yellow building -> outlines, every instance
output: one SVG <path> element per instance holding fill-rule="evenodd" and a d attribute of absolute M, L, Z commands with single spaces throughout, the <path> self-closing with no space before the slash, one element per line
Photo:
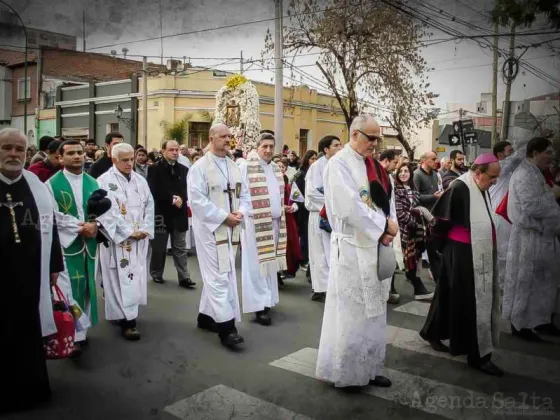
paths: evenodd
<path fill-rule="evenodd" d="M 189 147 L 205 147 L 208 141 L 208 132 L 215 109 L 215 94 L 226 82 L 227 74 L 221 71 L 189 68 L 188 74 L 162 75 L 148 78 L 147 145 L 149 149 L 159 147 L 164 137 L 164 122 L 172 123 L 189 116 L 189 131 L 187 143 Z M 306 86 L 284 87 L 284 114 L 283 125 L 284 137 L 281 144 L 287 145 L 301 156 L 308 150 L 312 149 L 316 150 L 318 141 L 326 135 L 337 135 L 345 142 L 349 137 L 344 117 L 334 97 L 322 94 Z M 274 130 L 274 85 L 252 81 L 260 96 L 260 118 L 263 129 Z M 142 142 L 143 134 L 142 130 L 143 106 L 142 95 L 138 94 L 138 143 Z M 139 87 L 141 94 L 143 85 L 140 79 Z"/>

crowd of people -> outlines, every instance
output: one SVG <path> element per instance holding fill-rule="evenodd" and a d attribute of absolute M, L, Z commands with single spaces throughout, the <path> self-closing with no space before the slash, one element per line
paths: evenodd
<path fill-rule="evenodd" d="M 203 285 L 197 327 L 217 334 L 222 345 L 235 350 L 245 341 L 236 328 L 242 313 L 253 313 L 257 323 L 269 327 L 273 322 L 273 307 L 280 303 L 280 288 L 301 269 L 312 286 L 311 301 L 325 303 L 316 375 L 352 393 L 368 385 L 390 387 L 391 380 L 380 375 L 385 361 L 387 306 L 401 299 L 395 285 L 395 272 L 401 268 L 417 300 L 431 301 L 429 316 L 420 334 L 436 351 L 467 355 L 470 367 L 498 377 L 504 372 L 490 360 L 497 342 L 500 316 L 510 322 L 512 333 L 523 340 L 541 341 L 544 334 L 560 335 L 551 317 L 560 310 L 560 219 L 558 166 L 550 140 L 538 137 L 516 143 L 500 142 L 466 168 L 464 152 L 455 150 L 439 163 L 436 152 L 428 151 L 415 163 L 394 150 L 376 151 L 382 133 L 375 118 L 362 114 L 353 121 L 346 146 L 334 135 L 320 139 L 317 151 L 309 150 L 301 159 L 291 150 L 275 155 L 276 139 L 271 132 L 262 132 L 255 149 L 246 154 L 236 149 L 228 126 L 221 124 L 211 126 L 206 150 L 193 150 L 168 138 L 157 151 L 128 145 L 120 133 L 109 133 L 101 150 L 94 142 L 45 137 L 39 141 L 39 152 L 28 147 L 25 135 L 14 129 L 0 130 L 0 254 L 8 277 L 26 280 L 5 283 L 11 299 L 0 309 L 0 323 L 10 341 L 21 345 L 1 347 L 0 362 L 11 384 L 5 410 L 22 408 L 48 399 L 50 394 L 45 357 L 45 340 L 58 332 L 53 311 L 62 310 L 53 301 L 61 294 L 73 319 L 74 331 L 66 344 L 65 357 L 79 358 L 88 346 L 87 332 L 101 320 L 97 304 L 99 289 L 104 299 L 105 319 L 119 326 L 125 340 L 136 341 L 142 337 L 138 326 L 139 307 L 148 303 L 147 280 L 162 284 L 167 253 L 172 256 L 180 288 L 196 288 L 187 265 L 188 249 L 195 246 Z M 430 292 L 420 276 L 425 259 L 436 293 Z M 241 250 L 241 294 L 236 279 L 236 255 Z M 15 312 L 21 314 L 19 324 L 10 321 Z"/>

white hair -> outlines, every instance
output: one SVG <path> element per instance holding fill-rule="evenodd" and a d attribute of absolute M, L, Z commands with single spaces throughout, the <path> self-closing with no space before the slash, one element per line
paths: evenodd
<path fill-rule="evenodd" d="M 20 137 L 25 140 L 27 146 L 27 138 L 23 132 L 19 130 L 14 128 L 9 127 L 0 130 L 0 140 L 4 139 L 5 138 L 14 136 L 15 137 Z"/>
<path fill-rule="evenodd" d="M 121 154 L 126 153 L 130 153 L 134 154 L 134 149 L 130 144 L 126 143 L 120 143 L 112 147 L 111 152 L 111 157 L 112 157 L 118 160 L 120 159 Z"/>
<path fill-rule="evenodd" d="M 376 121 L 374 117 L 372 115 L 366 114 L 361 114 L 356 117 L 353 120 L 350 127 L 350 135 L 353 131 L 358 130 L 363 130 L 364 126 L 371 120 Z"/>

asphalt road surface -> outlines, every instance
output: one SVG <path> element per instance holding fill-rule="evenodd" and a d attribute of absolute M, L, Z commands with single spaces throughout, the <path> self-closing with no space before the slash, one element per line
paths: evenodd
<path fill-rule="evenodd" d="M 171 258 L 167 260 L 165 284 L 148 283 L 148 307 L 141 307 L 138 326 L 142 334 L 140 342 L 127 342 L 121 337 L 119 328 L 103 320 L 90 332 L 88 349 L 80 361 L 61 360 L 48 362 L 53 398 L 49 405 L 33 411 L 6 416 L 6 419 L 44 420 L 207 419 L 429 419 L 560 418 L 560 339 L 551 339 L 545 343 L 527 343 L 511 336 L 504 325 L 494 361 L 508 373 L 501 379 L 490 377 L 468 368 L 463 357 L 451 358 L 434 352 L 417 336 L 427 315 L 428 303 L 414 302 L 412 288 L 401 273 L 397 275 L 397 286 L 401 294 L 401 303 L 390 305 L 388 315 L 388 343 L 385 375 L 393 380 L 393 387 L 386 389 L 370 389 L 362 394 L 347 394 L 313 377 L 323 313 L 323 304 L 310 301 L 310 287 L 301 271 L 295 279 L 286 280 L 286 285 L 280 293 L 280 304 L 272 310 L 273 326 L 265 327 L 255 323 L 251 314 L 244 315 L 238 329 L 245 339 L 244 350 L 233 352 L 221 346 L 216 335 L 196 328 L 199 299 L 202 287 L 196 257 L 190 257 L 189 267 L 198 287 L 194 290 L 179 289 Z M 426 279 L 427 288 L 434 289 L 434 284 Z"/>

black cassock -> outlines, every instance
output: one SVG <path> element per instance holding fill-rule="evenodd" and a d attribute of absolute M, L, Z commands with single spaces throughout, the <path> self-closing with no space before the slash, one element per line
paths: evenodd
<path fill-rule="evenodd" d="M 454 181 L 437 202 L 432 212 L 435 224 L 433 229 L 444 239 L 431 239 L 436 241 L 442 256 L 440 275 L 426 322 L 420 334 L 427 341 L 450 340 L 449 348 L 452 355 L 468 355 L 470 360 L 475 363 L 480 361 L 476 321 L 476 302 L 472 246 L 446 238 L 447 232 L 453 225 L 459 225 L 470 231 L 470 192 L 468 187 L 463 181 Z M 483 194 L 487 210 L 490 212 L 485 196 Z"/>
<path fill-rule="evenodd" d="M 2 336 L 0 348 L 0 376 L 4 385 L 0 395 L 0 413 L 32 407 L 50 398 L 50 390 L 43 343 L 39 309 L 41 277 L 41 232 L 38 227 L 39 212 L 27 181 L 23 177 L 11 186 L 0 180 L 0 203 L 7 203 L 6 194 L 11 194 L 12 202 L 24 204 L 14 208 L 21 243 L 16 243 L 10 211 L 6 206 L 0 206 L 0 281 L 3 299 L 0 305 L 0 332 Z M 63 258 L 56 227 L 54 225 L 50 265 L 50 271 L 54 273 L 64 271 Z"/>

